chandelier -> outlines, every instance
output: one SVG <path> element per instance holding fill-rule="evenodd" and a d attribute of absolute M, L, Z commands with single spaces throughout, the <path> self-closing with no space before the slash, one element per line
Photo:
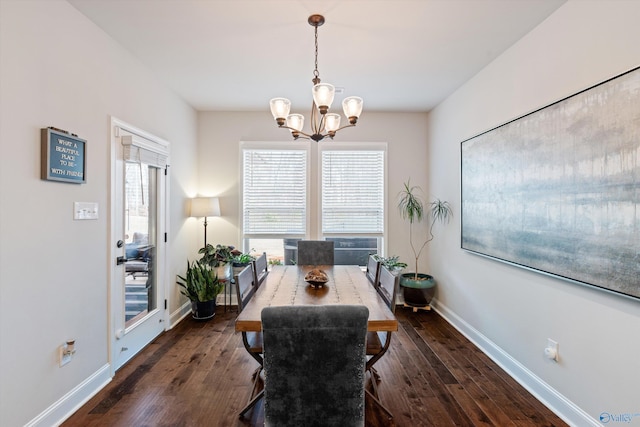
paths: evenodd
<path fill-rule="evenodd" d="M 303 133 L 304 116 L 300 114 L 289 114 L 291 103 L 287 98 L 274 98 L 270 100 L 270 108 L 278 127 L 289 129 L 294 139 L 302 138 L 311 139 L 317 142 L 328 136 L 332 139 L 338 131 L 347 127 L 355 126 L 363 108 L 363 98 L 353 96 L 345 98 L 342 104 L 345 115 L 350 123 L 340 128 L 341 115 L 328 112 L 334 99 L 335 89 L 333 85 L 326 83 L 321 83 L 318 70 L 318 27 L 324 24 L 325 20 L 322 15 L 315 14 L 308 17 L 308 23 L 314 27 L 315 39 L 315 67 L 312 81 L 314 85 L 312 89 L 313 101 L 311 111 L 311 133 Z"/>

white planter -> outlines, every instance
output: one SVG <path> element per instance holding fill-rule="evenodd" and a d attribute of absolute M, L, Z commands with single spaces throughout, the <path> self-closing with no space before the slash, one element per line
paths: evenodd
<path fill-rule="evenodd" d="M 232 268 L 231 263 L 228 263 L 222 266 L 216 267 L 216 273 L 218 277 L 219 281 L 220 280 L 228 281 L 231 277 Z"/>
<path fill-rule="evenodd" d="M 250 264 L 245 264 L 247 265 L 237 266 L 233 266 L 232 268 L 233 276 L 234 278 L 248 266 Z"/>

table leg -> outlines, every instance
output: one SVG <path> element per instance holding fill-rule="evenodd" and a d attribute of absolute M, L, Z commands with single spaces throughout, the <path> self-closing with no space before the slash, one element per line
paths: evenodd
<path fill-rule="evenodd" d="M 241 411 L 239 414 L 240 418 L 244 417 L 245 413 L 252 409 L 259 400 L 263 397 L 264 393 L 264 387 L 258 392 L 256 393 L 257 386 L 260 379 L 260 374 L 262 370 L 262 367 L 258 367 L 253 375 L 253 384 L 251 394 L 249 401 L 245 407 Z"/>
<path fill-rule="evenodd" d="M 264 390 L 262 390 L 254 396 L 252 400 L 250 400 L 248 404 L 242 410 L 239 415 L 240 418 L 244 417 L 245 413 L 252 409 L 256 404 L 263 396 L 264 394 Z"/>
<path fill-rule="evenodd" d="M 374 395 L 371 391 L 367 390 L 365 390 L 366 396 L 364 397 L 369 397 L 373 402 L 374 404 L 383 410 L 386 414 L 388 418 L 388 420 L 392 420 L 393 416 L 391 412 L 381 403 L 378 397 Z"/>
<path fill-rule="evenodd" d="M 233 292 L 232 292 L 235 286 L 236 276 L 234 276 L 231 281 L 232 286 L 229 286 L 229 308 L 231 312 L 232 304 L 232 298 Z M 237 310 L 236 311 L 237 313 Z"/>
<path fill-rule="evenodd" d="M 389 409 L 384 406 L 381 402 L 379 398 L 377 385 L 377 381 L 379 376 L 373 367 L 369 369 L 370 373 L 370 377 L 372 386 L 372 391 L 365 389 L 366 397 L 368 397 L 372 400 L 374 404 L 380 408 L 387 414 L 388 420 L 392 420 L 393 416 Z"/>

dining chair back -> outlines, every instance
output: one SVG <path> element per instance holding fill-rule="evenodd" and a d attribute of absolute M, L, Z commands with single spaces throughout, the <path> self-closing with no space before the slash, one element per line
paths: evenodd
<path fill-rule="evenodd" d="M 300 240 L 297 244 L 297 265 L 334 265 L 334 241 L 314 240 Z"/>
<path fill-rule="evenodd" d="M 371 375 L 372 392 L 367 391 L 374 401 L 387 415 L 390 419 L 392 417 L 391 412 L 380 402 L 379 398 L 377 382 L 381 379 L 374 366 L 379 359 L 386 353 L 390 346 L 392 331 L 367 332 L 366 343 L 366 352 L 367 356 L 366 369 Z M 381 298 L 393 313 L 395 313 L 396 290 L 398 287 L 399 277 L 391 273 L 384 265 L 380 265 L 378 277 L 378 285 L 376 289 Z"/>
<path fill-rule="evenodd" d="M 280 306 L 264 307 L 261 316 L 264 339 L 265 399 L 265 426 L 276 426 L 280 427 L 321 425 L 326 426 L 364 426 L 365 394 L 364 382 L 366 361 L 364 348 L 369 311 L 365 305 L 308 305 L 304 306 Z"/>
<path fill-rule="evenodd" d="M 254 406 L 262 398 L 262 393 L 257 386 L 260 379 L 260 373 L 263 368 L 263 336 L 262 332 L 241 332 L 243 344 L 248 353 L 257 361 L 259 365 L 252 375 L 253 383 L 252 391 L 247 404 L 240 414 L 241 417 Z M 237 298 L 238 302 L 238 312 L 240 313 L 255 293 L 257 286 L 254 285 L 254 271 L 252 266 L 247 266 L 235 277 Z"/>
<path fill-rule="evenodd" d="M 253 296 L 255 294 L 256 288 L 253 281 L 253 272 L 251 267 L 247 265 L 236 277 L 236 285 L 238 304 L 238 312 L 241 312 L 246 305 Z M 263 365 L 263 359 L 262 355 L 263 351 L 263 341 L 261 332 L 242 332 L 243 343 L 246 349 L 249 353 L 259 364 L 261 369 Z"/>
<path fill-rule="evenodd" d="M 255 292 L 254 279 L 253 269 L 249 266 L 247 266 L 235 277 L 236 285 L 236 291 L 238 303 L 238 312 L 242 311 Z"/>
<path fill-rule="evenodd" d="M 381 262 L 376 259 L 373 255 L 369 255 L 368 257 L 366 269 L 366 275 L 371 284 L 377 287 L 379 280 L 379 275 Z"/>
<path fill-rule="evenodd" d="M 395 308 L 396 292 L 398 287 L 399 281 L 399 276 L 392 274 L 389 269 L 384 266 L 380 266 L 379 271 L 379 285 L 377 286 L 377 290 L 380 295 L 392 312 L 395 313 Z"/>
<path fill-rule="evenodd" d="M 252 262 L 253 278 L 255 286 L 258 287 L 263 283 L 266 278 L 268 274 L 268 269 L 267 256 L 264 251 L 263 254 L 258 257 Z"/>

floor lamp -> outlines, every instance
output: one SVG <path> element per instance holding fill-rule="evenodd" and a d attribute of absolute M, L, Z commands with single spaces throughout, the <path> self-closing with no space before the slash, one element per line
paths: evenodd
<path fill-rule="evenodd" d="M 221 216 L 218 197 L 198 197 L 191 199 L 190 217 L 204 217 L 204 246 L 207 247 L 207 217 Z"/>

